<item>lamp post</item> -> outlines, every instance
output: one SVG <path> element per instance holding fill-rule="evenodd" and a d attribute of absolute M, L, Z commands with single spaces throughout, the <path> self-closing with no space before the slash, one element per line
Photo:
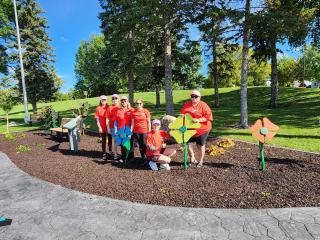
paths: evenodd
<path fill-rule="evenodd" d="M 25 76 L 24 72 L 23 61 L 21 45 L 20 38 L 20 34 L 18 20 L 16 4 L 16 0 L 13 0 L 14 9 L 16 26 L 17 33 L 18 47 L 20 63 L 21 73 L 22 84 L 23 94 L 24 105 L 25 117 L 24 119 L 25 123 L 28 123 L 30 119 L 30 117 L 28 111 L 28 106 L 26 89 L 25 80 Z"/>

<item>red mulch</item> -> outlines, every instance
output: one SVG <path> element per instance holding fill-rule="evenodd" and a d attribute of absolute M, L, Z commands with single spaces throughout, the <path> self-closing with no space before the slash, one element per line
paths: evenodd
<path fill-rule="evenodd" d="M 5 141 L 0 135 L 0 151 L 5 152 L 17 166 L 24 171 L 41 179 L 73 189 L 98 195 L 124 200 L 142 203 L 188 207 L 223 208 L 264 208 L 287 207 L 320 207 L 320 155 L 306 153 L 290 150 L 265 147 L 266 163 L 266 172 L 260 171 L 258 165 L 258 146 L 237 141 L 235 147 L 226 150 L 224 154 L 216 157 L 206 156 L 204 168 L 191 167 L 185 172 L 183 168 L 183 153 L 179 151 L 173 159 L 171 172 L 163 170 L 155 172 L 148 169 L 147 165 L 141 165 L 138 157 L 128 168 L 123 168 L 122 164 L 116 161 L 109 160 L 105 162 L 101 160 L 100 144 L 97 143 L 97 137 L 86 135 L 82 136 L 78 153 L 73 153 L 68 150 L 69 146 L 67 141 L 60 142 L 40 132 L 27 132 L 24 136 L 18 133 L 18 138 L 13 141 Z M 30 146 L 32 151 L 23 153 L 16 153 L 16 147 L 21 144 Z M 208 145 L 214 144 L 217 140 L 209 140 Z"/>

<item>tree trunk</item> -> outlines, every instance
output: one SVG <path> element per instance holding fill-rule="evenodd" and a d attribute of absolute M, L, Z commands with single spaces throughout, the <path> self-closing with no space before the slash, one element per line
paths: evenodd
<path fill-rule="evenodd" d="M 174 115 L 173 97 L 172 92 L 172 75 L 171 54 L 171 36 L 170 27 L 168 23 L 165 25 L 164 38 L 164 54 L 165 74 L 165 90 L 166 110 L 166 114 L 169 115 Z"/>
<path fill-rule="evenodd" d="M 129 51 L 129 62 L 127 66 L 128 82 L 128 87 L 129 101 L 132 106 L 133 106 L 134 102 L 134 82 L 133 67 L 133 63 L 132 65 L 133 59 L 133 48 L 132 44 L 133 34 L 132 30 L 130 30 L 128 36 L 128 38 L 131 44 L 131 48 Z"/>
<path fill-rule="evenodd" d="M 276 41 L 276 37 L 274 37 L 274 38 L 272 41 L 271 60 L 271 96 L 269 104 L 270 109 L 271 108 L 275 108 L 277 107 L 278 89 L 278 77 L 277 62 L 277 58 Z"/>
<path fill-rule="evenodd" d="M 245 18 L 243 30 L 243 41 L 242 58 L 241 77 L 240 98 L 240 127 L 245 128 L 249 127 L 248 126 L 248 116 L 247 95 L 247 76 L 248 62 L 249 40 L 249 24 L 248 19 L 250 15 L 250 8 L 251 0 L 246 0 L 246 5 Z"/>
<path fill-rule="evenodd" d="M 156 89 L 156 103 L 155 108 L 159 108 L 160 106 L 160 87 L 158 86 L 157 85 L 155 91 Z"/>
<path fill-rule="evenodd" d="M 9 133 L 9 112 L 6 112 L 7 128 L 7 132 L 5 133 Z"/>
<path fill-rule="evenodd" d="M 216 38 L 214 38 L 212 45 L 213 63 L 213 69 L 214 87 L 214 106 L 218 108 L 219 106 L 220 108 L 219 97 L 218 79 L 219 80 L 217 65 L 217 61 L 216 44 Z"/>
<path fill-rule="evenodd" d="M 34 114 L 38 113 L 37 112 L 37 102 L 35 98 L 32 98 L 31 101 L 33 113 Z"/>

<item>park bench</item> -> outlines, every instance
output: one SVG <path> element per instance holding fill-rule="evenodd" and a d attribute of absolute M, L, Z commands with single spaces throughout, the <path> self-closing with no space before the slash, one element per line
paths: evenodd
<path fill-rule="evenodd" d="M 68 133 L 68 129 L 64 128 L 63 125 L 70 121 L 73 118 L 62 118 L 60 123 L 60 127 L 52 128 L 50 128 L 51 134 L 52 136 L 54 132 L 58 138 L 61 138 L 61 136 L 65 135 L 63 134 L 67 135 Z"/>

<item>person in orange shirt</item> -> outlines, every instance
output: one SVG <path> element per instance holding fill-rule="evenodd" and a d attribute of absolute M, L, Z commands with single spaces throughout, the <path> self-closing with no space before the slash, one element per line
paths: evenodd
<path fill-rule="evenodd" d="M 96 107 L 95 115 L 94 116 L 96 120 L 97 125 L 99 129 L 99 133 L 102 139 L 102 147 L 103 159 L 106 160 L 106 141 L 107 131 L 106 118 L 108 114 L 107 112 L 108 112 L 107 98 L 105 95 L 101 95 L 103 96 L 100 96 L 100 101 L 99 106 Z"/>
<path fill-rule="evenodd" d="M 210 108 L 205 102 L 201 101 L 201 95 L 199 91 L 195 90 L 191 92 L 191 100 L 186 103 L 181 110 L 181 114 L 185 114 L 189 113 L 193 118 L 193 122 L 202 124 L 197 130 L 196 134 L 188 142 L 196 142 L 199 156 L 199 162 L 196 160 L 194 152 L 192 147 L 189 143 L 188 151 L 190 155 L 191 159 L 191 163 L 195 164 L 199 167 L 203 166 L 203 161 L 205 153 L 205 144 L 212 127 L 213 116 Z"/>
<path fill-rule="evenodd" d="M 117 158 L 117 155 L 115 139 L 111 136 L 114 134 L 114 119 L 112 114 L 113 109 L 118 108 L 120 108 L 119 103 L 119 95 L 115 94 L 114 93 L 111 97 L 112 99 L 112 103 L 108 108 L 108 116 L 106 119 L 107 123 L 108 135 L 108 142 L 109 152 L 111 152 L 111 156 L 115 159 Z"/>
<path fill-rule="evenodd" d="M 111 113 L 114 123 L 114 132 L 115 132 L 123 127 L 128 126 L 130 129 L 131 125 L 131 119 L 132 109 L 129 102 L 128 103 L 128 99 L 126 96 L 122 96 L 121 99 L 121 103 L 119 108 L 114 108 Z M 125 147 L 121 146 L 122 160 L 124 160 L 124 157 L 127 151 Z M 130 158 L 132 156 L 129 156 L 129 160 Z"/>
<path fill-rule="evenodd" d="M 136 103 L 136 107 L 132 112 L 132 117 L 131 130 L 133 133 L 132 150 L 131 148 L 132 154 L 134 154 L 135 144 L 138 143 L 141 156 L 142 159 L 145 159 L 147 146 L 146 145 L 146 139 L 147 133 L 151 131 L 151 126 L 150 113 L 147 109 L 143 108 L 143 102 L 141 99 L 137 99 L 135 103 Z"/>
<path fill-rule="evenodd" d="M 176 150 L 171 148 L 172 149 L 166 148 L 165 140 L 169 138 L 170 136 L 167 132 L 160 130 L 161 123 L 160 120 L 156 119 L 152 121 L 152 129 L 147 135 L 146 141 L 147 143 L 147 147 L 146 154 L 148 161 L 149 159 L 149 164 L 150 168 L 154 171 L 158 170 L 158 168 L 157 164 L 160 164 L 160 168 L 162 168 L 166 170 L 170 170 L 171 169 L 169 165 L 171 161 L 171 157 L 175 154 L 176 154 Z"/>

